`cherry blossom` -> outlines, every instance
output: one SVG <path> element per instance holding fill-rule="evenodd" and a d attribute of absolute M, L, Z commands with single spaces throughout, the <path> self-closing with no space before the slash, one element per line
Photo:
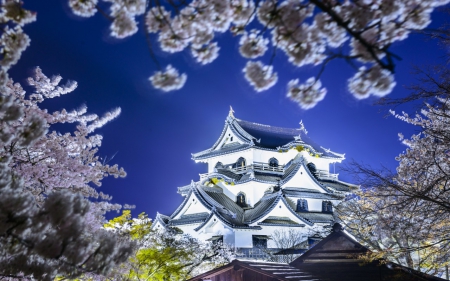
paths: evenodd
<path fill-rule="evenodd" d="M 307 79 L 305 83 L 299 85 L 299 79 L 291 80 L 288 84 L 288 90 L 287 97 L 296 102 L 297 102 L 302 109 L 308 109 L 313 107 L 320 101 L 324 98 L 327 92 L 326 88 L 321 88 L 321 82 L 317 80 L 317 82 L 314 77 L 310 77 L 312 78 Z"/>
<path fill-rule="evenodd" d="M 251 61 L 248 61 L 243 71 L 245 73 L 245 77 L 250 84 L 254 87 L 256 91 L 260 92 L 268 89 L 274 85 L 278 81 L 278 77 L 277 73 L 273 73 L 273 66 L 267 66 L 263 65 L 260 61 L 255 62 Z"/>
<path fill-rule="evenodd" d="M 101 185 L 101 181 L 105 176 L 124 177 L 127 173 L 116 165 L 111 166 L 101 163 L 96 153 L 101 144 L 102 137 L 91 133 L 119 115 L 120 109 L 113 110 L 100 117 L 95 114 L 87 114 L 86 106 L 72 111 L 63 110 L 50 113 L 38 105 L 48 99 L 72 92 L 77 86 L 76 82 L 70 82 L 61 86 L 62 76 L 56 76 L 49 78 L 37 67 L 34 76 L 27 80 L 34 89 L 33 93 L 27 94 L 19 83 L 9 80 L 0 97 L 0 176 L 0 275 L 7 280 L 24 279 L 54 280 L 57 274 L 73 278 L 85 273 L 106 274 L 113 268 L 127 260 L 132 251 L 132 244 L 101 228 L 105 212 L 120 209 L 120 205 L 110 203 L 111 197 L 99 192 L 90 184 Z M 52 131 L 53 124 L 78 123 L 75 132 L 59 133 Z M 95 202 L 90 202 L 88 198 L 96 198 Z"/>
<path fill-rule="evenodd" d="M 196 60 L 198 62 L 204 65 L 210 63 L 215 60 L 218 56 L 218 52 L 220 48 L 219 48 L 217 43 L 210 43 L 198 49 L 196 48 L 191 48 L 192 54 Z"/>
<path fill-rule="evenodd" d="M 168 65 L 165 72 L 157 71 L 154 75 L 149 78 L 152 84 L 155 88 L 160 89 L 166 92 L 182 88 L 187 78 L 187 74 L 181 74 L 180 76 L 178 71 L 170 65 Z"/>
<path fill-rule="evenodd" d="M 245 32 L 241 37 L 240 42 L 239 41 L 240 46 L 239 50 L 242 56 L 246 58 L 256 58 L 264 55 L 268 48 L 267 46 L 269 42 L 269 40 L 257 34 L 261 32 L 253 28 L 249 33 Z"/>
<path fill-rule="evenodd" d="M 111 28 L 111 35 L 120 39 L 125 38 L 132 35 L 137 32 L 138 28 L 137 29 L 137 24 L 133 16 L 125 11 L 119 11 L 116 16 L 113 23 L 110 28 Z"/>
<path fill-rule="evenodd" d="M 176 5 L 172 2 L 164 3 L 150 1 L 147 9 L 143 0 L 101 0 L 83 1 L 69 0 L 70 6 L 77 15 L 85 16 L 95 13 L 94 6 L 109 3 L 109 17 L 113 19 L 111 27 L 111 35 L 120 38 L 130 36 L 137 31 L 137 17 L 146 12 L 145 21 L 148 33 L 156 33 L 159 46 L 163 51 L 171 53 L 179 52 L 189 49 L 199 64 L 211 63 L 217 56 L 220 46 L 212 42 L 216 34 L 231 31 L 233 35 L 241 35 L 239 42 L 239 51 L 244 58 L 251 59 L 264 56 L 269 48 L 274 48 L 268 65 L 272 65 L 277 49 L 281 50 L 294 67 L 301 67 L 307 65 L 323 65 L 317 78 L 319 79 L 326 63 L 333 59 L 341 58 L 360 67 L 372 70 L 380 74 L 379 78 L 371 75 L 370 81 L 377 85 L 377 89 L 369 91 L 361 77 L 369 75 L 370 70 L 364 75 L 360 70 L 349 82 L 349 89 L 358 99 L 389 94 L 395 84 L 393 78 L 396 55 L 392 54 L 389 48 L 392 43 L 406 39 L 411 31 L 424 29 L 431 21 L 430 16 L 434 9 L 450 2 L 450 0 L 426 0 L 422 1 L 412 0 L 399 1 L 381 0 L 368 1 L 270 0 L 259 1 L 257 6 L 254 0 L 188 0 Z M 253 86 L 257 92 L 270 87 Z M 168 80 L 178 84 L 172 90 L 179 89 L 179 80 Z M 355 83 L 359 83 L 363 90 L 355 90 Z M 270 85 L 277 79 L 272 79 Z M 250 80 L 255 81 L 255 76 Z"/>
<path fill-rule="evenodd" d="M 358 99 L 363 99 L 368 97 L 372 95 L 380 97 L 384 96 L 390 93 L 395 85 L 396 84 L 393 78 L 393 76 L 388 70 L 382 69 L 376 65 L 367 70 L 366 67 L 360 67 L 359 71 L 353 77 L 349 79 L 348 83 L 349 87 L 349 91 Z"/>
<path fill-rule="evenodd" d="M 75 15 L 83 17 L 89 17 L 93 16 L 97 12 L 96 5 L 98 4 L 98 0 L 92 0 L 88 1 L 80 0 L 69 0 L 69 6 L 72 10 Z"/>
<path fill-rule="evenodd" d="M 146 18 L 146 23 L 147 29 L 149 33 L 155 33 L 161 30 L 169 28 L 168 27 L 168 21 L 171 17 L 170 12 L 165 10 L 166 9 L 162 6 L 160 7 L 154 7 L 150 9 L 147 13 Z"/>

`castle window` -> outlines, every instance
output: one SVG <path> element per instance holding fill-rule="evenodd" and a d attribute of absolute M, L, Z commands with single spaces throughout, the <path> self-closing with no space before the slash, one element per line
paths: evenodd
<path fill-rule="evenodd" d="M 308 210 L 308 201 L 305 199 L 298 199 L 297 202 L 297 207 L 296 211 L 299 212 L 309 211 Z"/>
<path fill-rule="evenodd" d="M 216 245 L 217 244 L 223 244 L 223 236 L 221 235 L 216 235 L 218 236 L 213 236 L 210 238 L 205 240 L 208 241 L 209 241 Z"/>
<path fill-rule="evenodd" d="M 269 166 L 272 167 L 278 167 L 279 163 L 277 159 L 275 158 L 270 158 L 269 161 Z"/>
<path fill-rule="evenodd" d="M 245 194 L 241 193 L 239 193 L 236 198 L 236 201 L 237 205 L 242 206 L 240 207 L 245 207 L 247 206 L 246 201 Z"/>
<path fill-rule="evenodd" d="M 332 203 L 329 201 L 323 201 L 322 204 L 322 212 L 325 212 L 329 213 L 333 212 L 333 210 Z"/>
<path fill-rule="evenodd" d="M 266 236 L 262 235 L 252 235 L 252 239 L 253 247 L 256 248 L 267 248 L 267 240 L 270 239 Z"/>
<path fill-rule="evenodd" d="M 317 170 L 315 164 L 311 162 L 307 164 L 307 167 L 311 173 L 315 176 Z"/>
<path fill-rule="evenodd" d="M 246 162 L 245 158 L 241 157 L 240 157 L 234 165 L 233 163 L 233 168 L 237 168 L 244 167 L 246 166 Z"/>

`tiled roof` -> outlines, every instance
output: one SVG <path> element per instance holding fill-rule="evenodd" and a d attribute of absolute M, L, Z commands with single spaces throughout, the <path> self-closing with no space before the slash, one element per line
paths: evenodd
<path fill-rule="evenodd" d="M 254 172 L 255 178 L 262 181 L 276 182 L 281 179 L 281 177 L 276 175 L 263 173 L 258 172 Z"/>
<path fill-rule="evenodd" d="M 257 224 L 260 225 L 279 226 L 302 227 L 306 225 L 304 224 L 300 224 L 294 221 L 287 217 L 279 217 L 271 216 L 267 218 L 259 223 Z"/>
<path fill-rule="evenodd" d="M 322 193 L 316 190 L 307 189 L 303 189 L 288 187 L 284 188 L 283 187 L 283 192 L 285 195 L 289 197 L 302 198 L 323 199 L 328 200 L 340 200 L 344 197 L 336 194 L 325 193 Z"/>
<path fill-rule="evenodd" d="M 217 169 L 217 173 L 219 173 L 228 177 L 229 178 L 237 180 L 240 180 L 242 178 L 242 174 L 237 174 L 232 171 L 228 169 Z"/>
<path fill-rule="evenodd" d="M 151 228 L 153 229 L 156 224 L 157 226 L 156 222 L 160 222 L 160 223 L 163 227 L 167 229 L 168 228 L 168 224 L 170 220 L 170 217 L 163 215 L 158 212 L 156 216 L 155 221 L 152 225 Z"/>
<path fill-rule="evenodd" d="M 335 220 L 333 216 L 334 215 L 330 213 L 314 212 L 297 212 L 298 215 L 308 220 L 309 221 L 316 223 L 327 223 L 334 222 Z"/>
<path fill-rule="evenodd" d="M 239 145 L 238 145 L 223 147 L 217 150 L 206 150 L 192 155 L 192 159 L 197 160 L 205 159 L 211 157 L 223 155 L 230 153 L 232 153 L 244 150 L 251 147 L 251 145 L 249 144 L 241 144 Z"/>
<path fill-rule="evenodd" d="M 182 194 L 180 195 L 184 196 L 188 194 L 190 189 L 190 185 L 185 185 L 187 186 L 178 187 L 178 189 L 177 193 Z"/>
<path fill-rule="evenodd" d="M 244 210 L 227 196 L 223 193 L 209 192 L 205 190 L 209 197 L 210 197 L 226 209 L 221 208 L 217 208 L 217 212 L 222 215 L 225 219 L 233 225 L 242 225 Z"/>
<path fill-rule="evenodd" d="M 323 156 L 326 156 L 336 158 L 336 154 L 334 154 L 329 151 L 324 149 L 309 138 L 302 130 L 294 128 L 288 128 L 278 127 L 260 124 L 242 120 L 236 118 L 238 125 L 257 140 L 260 142 L 255 142 L 255 146 L 260 147 L 274 149 L 295 141 L 296 137 L 300 136 L 302 142 L 309 145 L 317 152 L 322 153 Z"/>
<path fill-rule="evenodd" d="M 265 215 L 271 210 L 273 206 L 277 204 L 281 198 L 281 194 L 282 193 L 278 192 L 277 193 L 267 194 L 262 197 L 260 201 L 255 204 L 253 209 L 249 209 L 245 211 L 244 216 L 244 221 L 250 223 L 251 223 L 257 220 Z"/>
<path fill-rule="evenodd" d="M 220 187 L 216 186 L 211 187 L 192 184 L 190 188 L 189 194 L 193 194 L 211 213 L 202 213 L 187 215 L 183 215 L 175 220 L 174 218 L 187 203 L 189 196 L 187 196 L 181 205 L 172 216 L 169 225 L 178 225 L 194 223 L 201 223 L 203 224 L 196 228 L 200 229 L 214 214 L 224 223 L 234 228 L 254 228 L 258 226 L 249 226 L 256 222 L 271 212 L 274 207 L 281 201 L 285 204 L 290 212 L 306 224 L 289 220 L 270 217 L 259 223 L 259 225 L 281 225 L 304 226 L 305 224 L 312 225 L 317 222 L 330 222 L 334 220 L 332 214 L 314 212 L 308 213 L 296 212 L 296 202 L 287 197 L 293 194 L 296 195 L 301 194 L 311 196 L 311 198 L 322 196 L 326 198 L 334 195 L 321 193 L 306 189 L 292 190 L 295 188 L 287 188 L 271 193 L 265 193 L 263 197 L 250 209 L 244 209 L 226 195 Z"/>
<path fill-rule="evenodd" d="M 209 215 L 208 213 L 204 212 L 200 213 L 193 214 L 183 215 L 178 219 L 173 219 L 169 222 L 171 226 L 189 224 L 196 223 L 200 223 L 204 222 Z"/>
<path fill-rule="evenodd" d="M 322 157 L 343 159 L 342 155 L 330 151 L 318 145 L 309 138 L 302 130 L 294 128 L 285 128 L 266 125 L 251 122 L 238 119 L 231 116 L 228 116 L 226 123 L 221 135 L 212 148 L 196 153 L 192 154 L 192 159 L 199 160 L 244 150 L 254 146 L 264 150 L 278 150 L 278 147 L 290 147 L 300 145 L 304 145 L 313 149 L 315 153 L 319 153 Z M 230 128 L 237 137 L 239 139 L 245 143 L 236 145 L 228 145 L 224 146 L 219 149 L 216 149 L 220 143 L 220 140 L 225 136 L 226 128 Z"/>
<path fill-rule="evenodd" d="M 323 185 L 331 188 L 338 191 L 345 192 L 350 192 L 353 190 L 357 189 L 357 187 L 353 185 L 344 183 L 344 182 L 339 181 L 325 180 L 320 180 L 319 178 L 318 182 Z"/>
<path fill-rule="evenodd" d="M 259 262 L 245 261 L 240 261 L 246 264 L 250 267 L 269 273 L 273 276 L 279 280 L 284 280 L 301 281 L 306 280 L 310 281 L 317 280 L 321 280 L 319 279 L 311 278 L 311 275 L 295 267 L 282 263 Z"/>

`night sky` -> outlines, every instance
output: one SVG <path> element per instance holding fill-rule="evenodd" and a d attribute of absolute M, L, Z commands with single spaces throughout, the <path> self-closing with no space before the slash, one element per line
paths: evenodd
<path fill-rule="evenodd" d="M 25 30 L 31 39 L 31 45 L 24 53 L 19 63 L 11 69 L 10 76 L 23 84 L 35 66 L 40 66 L 46 75 L 59 74 L 65 79 L 76 80 L 79 86 L 73 93 L 44 103 L 49 110 L 72 109 L 86 103 L 88 111 L 100 115 L 116 107 L 122 107 L 121 116 L 98 131 L 105 138 L 98 154 L 103 158 L 115 157 L 108 163 L 121 165 L 129 173 L 125 179 L 105 178 L 100 190 L 113 196 L 113 202 L 137 205 L 134 215 L 145 211 L 153 218 L 157 211 L 170 216 L 183 199 L 177 192 L 177 187 L 189 184 L 191 179 L 198 180 L 198 174 L 206 172 L 206 164 L 196 164 L 191 158 L 191 154 L 211 147 L 220 135 L 230 106 L 234 109 L 236 117 L 244 120 L 276 126 L 298 128 L 300 120 L 304 122 L 309 137 L 317 143 L 338 153 L 345 153 L 347 158 L 377 167 L 381 165 L 394 169 L 396 165 L 395 157 L 407 148 L 398 141 L 399 131 L 409 136 L 417 129 L 391 117 L 386 118 L 389 108 L 372 105 L 377 99 L 357 100 L 347 91 L 346 82 L 354 73 L 351 67 L 343 61 L 333 61 L 327 67 L 322 77 L 322 84 L 329 89 L 325 99 L 312 109 L 306 111 L 286 98 L 286 83 L 297 77 L 302 81 L 318 73 L 318 67 L 295 68 L 287 60 L 285 55 L 279 52 L 273 65 L 279 76 L 278 83 L 267 91 L 258 94 L 253 90 L 243 76 L 242 70 L 246 62 L 238 52 L 238 39 L 229 34 L 218 34 L 216 38 L 221 48 L 219 58 L 209 65 L 203 66 L 197 65 L 188 51 L 175 54 L 167 54 L 156 48 L 156 53 L 162 66 L 171 64 L 189 76 L 182 90 L 166 93 L 151 88 L 148 78 L 156 70 L 149 53 L 142 27 L 143 17 L 139 18 L 141 30 L 130 38 L 119 40 L 109 37 L 109 21 L 99 14 L 91 18 L 85 19 L 72 15 L 66 1 L 46 1 L 25 1 L 25 8 L 37 12 L 37 21 L 26 26 Z M 403 97 L 409 92 L 405 87 L 415 82 L 417 77 L 412 74 L 413 66 L 423 66 L 442 62 L 446 51 L 421 35 L 416 34 L 393 46 L 392 51 L 403 58 L 396 65 L 396 86 L 390 97 Z M 439 27 L 449 15 L 439 11 L 433 13 L 431 28 Z M 417 109 L 411 105 L 396 110 L 405 110 L 412 114 Z M 349 176 L 341 173 L 339 179 L 351 181 Z M 261 59 L 268 64 L 270 53 Z M 54 128 L 61 131 L 67 128 Z M 157 41 L 152 37 L 155 47 Z"/>

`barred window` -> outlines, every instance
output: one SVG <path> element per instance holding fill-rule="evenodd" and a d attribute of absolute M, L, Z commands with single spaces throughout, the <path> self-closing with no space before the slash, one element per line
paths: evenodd
<path fill-rule="evenodd" d="M 331 202 L 329 201 L 323 201 L 322 204 L 322 210 L 323 212 L 327 212 L 329 213 L 333 212 L 333 207 Z"/>
<path fill-rule="evenodd" d="M 308 211 L 308 201 L 305 199 L 298 199 L 297 202 L 297 210 L 296 210 L 297 212 Z"/>

